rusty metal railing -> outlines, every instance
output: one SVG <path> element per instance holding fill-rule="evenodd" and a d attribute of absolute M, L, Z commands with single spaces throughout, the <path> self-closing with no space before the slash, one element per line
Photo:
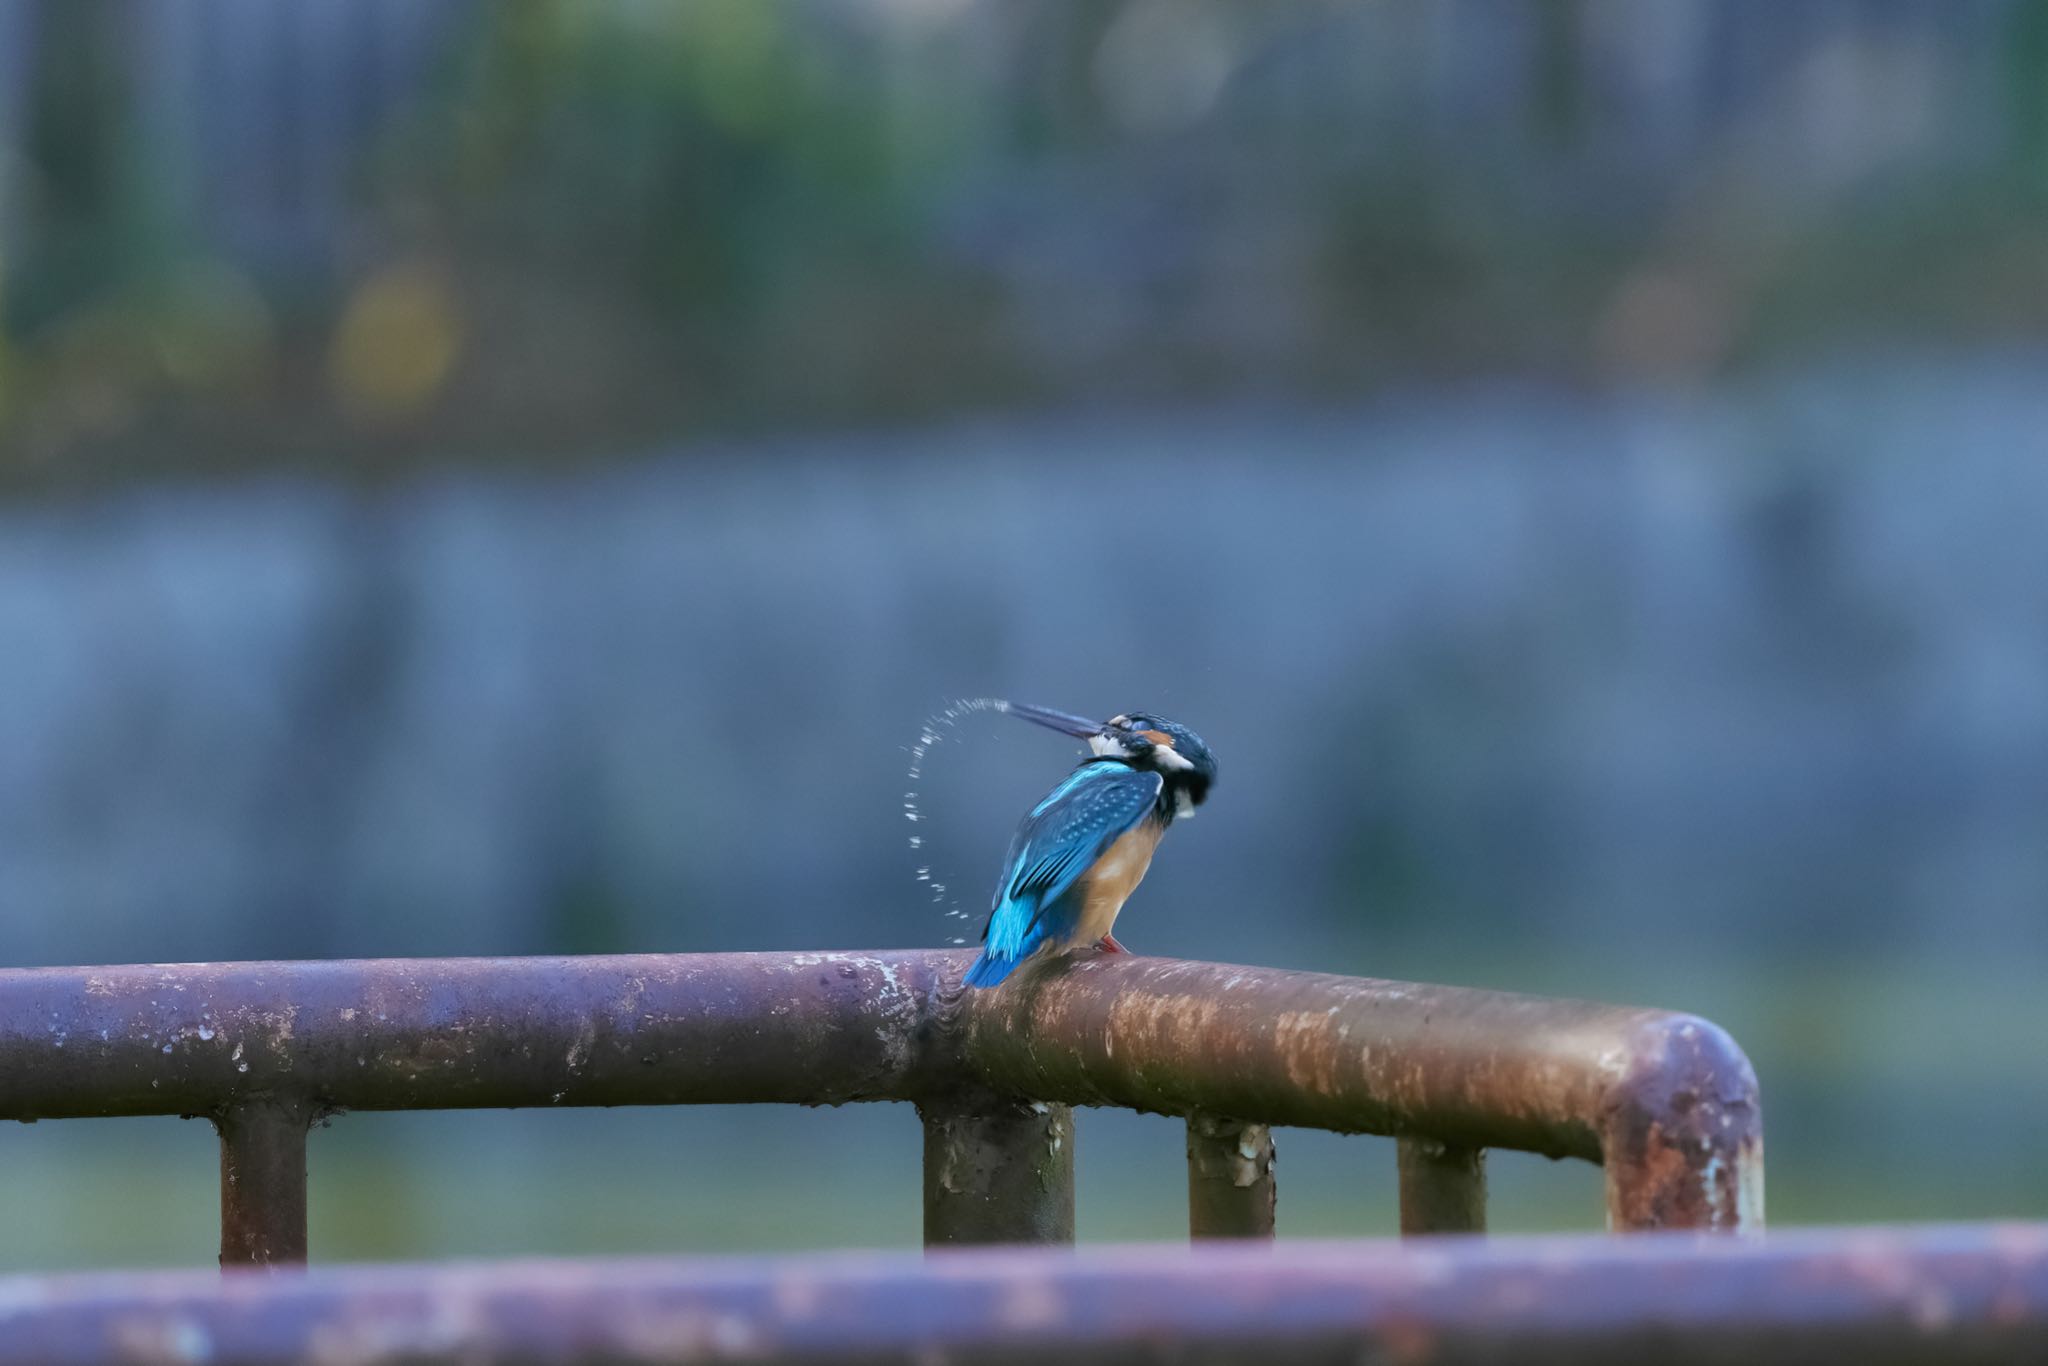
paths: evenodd
<path fill-rule="evenodd" d="M 962 952 L 909 951 L 168 965 L 0 971 L 0 1121 L 172 1113 L 211 1118 L 222 1136 L 222 1264 L 294 1263 L 306 1259 L 306 1137 L 310 1125 L 345 1110 L 696 1103 L 910 1101 L 923 1116 L 926 1244 L 1072 1241 L 1074 1104 L 1120 1106 L 1187 1117 L 1191 1232 L 1197 1237 L 1269 1237 L 1275 1210 L 1270 1125 L 1397 1135 L 1403 1232 L 1471 1231 L 1483 1226 L 1485 1149 L 1508 1148 L 1602 1162 L 1610 1227 L 1742 1229 L 1762 1226 L 1762 1132 L 1756 1081 L 1747 1060 L 1719 1028 L 1692 1016 L 1471 990 L 1128 956 L 1057 961 L 990 992 L 961 989 Z"/>
<path fill-rule="evenodd" d="M 543 1366 L 740 1362 L 1063 1363 L 1067 1366 L 1255 1360 L 1266 1366 L 1357 1362 L 1545 1366 L 1725 1366 L 1730 1363 L 1964 1366 L 2048 1361 L 2048 1224 L 1889 1230 L 1799 1231 L 1762 1240 L 1656 1234 L 1620 1240 L 1594 1236 L 1322 1243 L 1081 1250 L 977 1249 L 951 1255 L 940 1268 L 913 1254 L 830 1254 L 771 1259 L 654 1259 L 324 1268 L 289 1277 L 172 1272 L 53 1276 L 0 1281 L 0 1366 L 109 1362 L 223 1366 L 298 1361 L 380 1366 L 513 1362 Z"/>

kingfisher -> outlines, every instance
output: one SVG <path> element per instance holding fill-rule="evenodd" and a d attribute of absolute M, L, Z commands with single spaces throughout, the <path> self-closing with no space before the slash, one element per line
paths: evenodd
<path fill-rule="evenodd" d="M 1177 819 L 1192 815 L 1206 798 L 1216 776 L 1216 763 L 1204 742 L 1191 729 L 1151 713 L 1131 712 L 1101 722 L 1044 708 L 1010 702 L 1007 713 L 1087 741 L 1092 754 L 1024 816 L 1011 843 L 982 938 L 984 947 L 963 980 L 971 987 L 991 987 L 1003 981 L 1021 961 L 1043 948 L 1097 944 L 1108 953 L 1126 952 L 1111 932 L 1120 909 L 1145 875 L 1162 834 Z"/>

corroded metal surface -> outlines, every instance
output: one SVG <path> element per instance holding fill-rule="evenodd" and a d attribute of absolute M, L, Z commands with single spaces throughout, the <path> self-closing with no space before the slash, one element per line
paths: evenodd
<path fill-rule="evenodd" d="M 831 1103 L 912 1096 L 935 967 L 959 968 L 941 955 L 800 953 L 348 961 L 0 970 L 0 1120 L 146 1114 L 211 1114 L 244 1096 L 299 1096 L 326 1110 L 745 1102 Z"/>
<path fill-rule="evenodd" d="M 999 990 L 962 995 L 957 1020 L 968 1062 L 995 1089 L 1065 1101 L 1183 1114 L 1206 1111 L 1255 1116 L 1274 1124 L 1424 1136 L 1468 1148 L 1501 1147 L 1607 1161 L 1610 1219 L 1617 1228 L 1758 1226 L 1762 1219 L 1762 1121 L 1755 1073 L 1725 1032 L 1705 1021 L 1681 1014 L 1463 989 L 1140 957 L 1102 956 L 1032 965 Z"/>
<path fill-rule="evenodd" d="M 1275 1147 L 1270 1126 L 1197 1114 L 1186 1121 L 1190 1233 L 1193 1238 L 1270 1238 L 1274 1236 L 1277 1198 L 1275 1178 Z"/>
<path fill-rule="evenodd" d="M 1610 1219 L 1617 1228 L 1754 1226 L 1761 1223 L 1761 1120 L 1754 1073 L 1725 1033 L 1695 1017 L 1471 990 L 1116 955 L 1031 964 L 995 991 L 963 991 L 964 951 L 906 951 L 225 964 L 0 970 L 0 1120 L 143 1114 L 227 1115 L 254 1101 L 321 1115 L 344 1110 L 569 1105 L 907 1100 L 956 1117 L 971 1097 L 1255 1117 L 1259 1122 L 1419 1136 L 1466 1149 L 1505 1147 L 1606 1161 Z"/>
<path fill-rule="evenodd" d="M 1207 1243 L 1172 1249 L 967 1249 L 934 1260 L 903 1254 L 715 1261 L 598 1261 L 321 1269 L 289 1277 L 163 1273 L 0 1279 L 0 1366 L 117 1362 L 220 1366 L 298 1360 L 380 1366 L 390 1363 L 919 1362 L 1294 1362 L 1499 1363 L 1820 1364 L 1959 1366 L 2048 1360 L 2048 1225 L 1797 1233 L 1757 1241 L 1685 1235 L 1288 1244 Z"/>
<path fill-rule="evenodd" d="M 1633 1035 L 1620 1080 L 1610 1089 L 1602 1114 L 1601 1134 L 1609 1227 L 1621 1230 L 1711 1226 L 1762 1227 L 1764 1216 L 1764 1159 L 1760 1109 L 1753 1075 L 1736 1045 L 1716 1026 L 1684 1016 L 1666 1016 Z"/>
<path fill-rule="evenodd" d="M 1397 1144 L 1400 1231 L 1405 1235 L 1484 1232 L 1487 1193 L 1484 1150 L 1445 1144 L 1432 1139 L 1403 1138 Z"/>
<path fill-rule="evenodd" d="M 1075 1232 L 1074 1123 L 1070 1106 L 1010 1101 L 992 1097 L 968 1097 L 930 1102 L 920 1108 L 923 1125 L 924 1240 L 927 1247 L 1007 1243 L 1072 1244 Z"/>

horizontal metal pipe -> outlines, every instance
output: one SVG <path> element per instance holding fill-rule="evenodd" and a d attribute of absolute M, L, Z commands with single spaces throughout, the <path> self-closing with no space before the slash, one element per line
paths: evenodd
<path fill-rule="evenodd" d="M 954 1250 L 934 1259 L 895 1253 L 783 1259 L 549 1262 L 318 1269 L 288 1277 L 157 1272 L 0 1279 L 0 1366 L 202 1360 L 220 1366 L 287 1360 L 444 1362 L 901 1361 L 1128 1363 L 1254 1355 L 1269 1366 L 1337 1361 L 1604 1363 L 1858 1362 L 1860 1366 L 2048 1360 L 2048 1224 L 1804 1232 L 1756 1240 L 1667 1235 L 1284 1244 L 1204 1243 L 1191 1248 Z"/>
<path fill-rule="evenodd" d="M 984 1089 L 1024 1100 L 1249 1117 L 1261 1123 L 1415 1135 L 1473 1148 L 1499 1147 L 1608 1160 L 1610 1214 L 1617 1227 L 1734 1226 L 1761 1222 L 1761 1119 L 1753 1071 L 1725 1033 L 1696 1017 L 1491 992 L 1118 955 L 1034 962 L 997 990 L 967 991 L 958 984 L 969 955 L 957 950 L 225 964 L 0 971 L 0 1119 L 167 1113 L 211 1114 L 252 1095 L 303 1099 L 316 1109 L 421 1109 L 489 1106 L 918 1100 Z"/>
<path fill-rule="evenodd" d="M 148 1114 L 214 1114 L 246 1096 L 300 1096 L 320 1108 L 369 1110 L 716 1102 L 835 1103 L 920 1094 L 918 1039 L 935 985 L 933 955 L 799 953 L 293 962 L 0 970 L 0 1120 Z"/>
<path fill-rule="evenodd" d="M 1605 1161 L 1614 1228 L 1762 1226 L 1762 1113 L 1755 1076 L 1746 1058 L 1720 1028 L 1689 1015 L 1465 989 L 1114 954 L 1033 963 L 1000 990 L 941 994 L 956 1006 L 966 1057 L 981 1079 L 996 1089 L 1075 1104 L 1113 1105 L 1178 1114 L 1204 1111 L 1249 1116 L 1270 1124 L 1420 1136 L 1471 1149 L 1500 1147 Z"/>
<path fill-rule="evenodd" d="M 1035 965 L 1010 988 L 958 997 L 967 1057 L 982 1077 L 1006 1089 L 1053 1099 L 1183 1114 L 1200 1110 L 1257 1117 L 1269 1123 L 1354 1131 L 1424 1134 L 1444 1142 L 1598 1159 L 1608 1113 L 1661 1081 L 1680 1037 L 1690 1046 L 1678 1061 L 1696 1084 L 1685 1103 L 1751 1128 L 1756 1104 L 1755 1076 L 1738 1049 L 1717 1026 L 1684 1014 L 1485 991 L 1167 959 L 1099 955 Z"/>

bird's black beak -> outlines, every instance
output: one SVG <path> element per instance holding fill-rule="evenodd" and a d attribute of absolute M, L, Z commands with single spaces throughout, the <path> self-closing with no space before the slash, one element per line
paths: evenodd
<path fill-rule="evenodd" d="M 1009 714 L 1078 738 L 1086 739 L 1102 734 L 1107 728 L 1105 723 L 1054 710 L 1013 702 L 1006 709 Z"/>

